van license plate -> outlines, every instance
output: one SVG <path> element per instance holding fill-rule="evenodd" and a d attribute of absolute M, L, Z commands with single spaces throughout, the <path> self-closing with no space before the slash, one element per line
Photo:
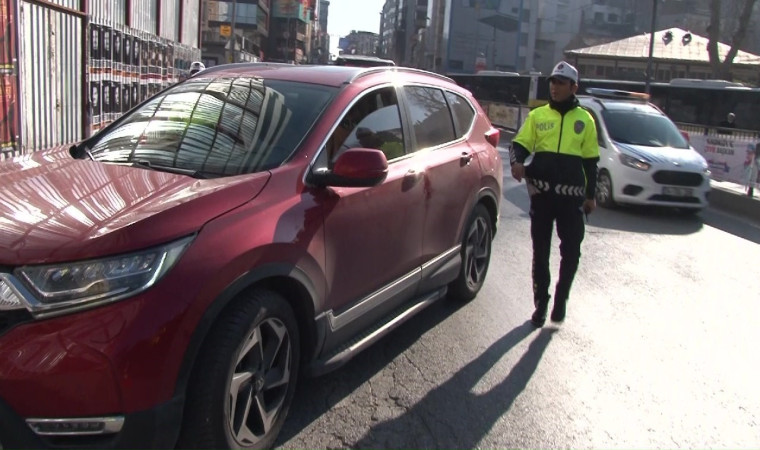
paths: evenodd
<path fill-rule="evenodd" d="M 689 188 L 673 187 L 663 187 L 663 194 L 666 195 L 678 197 L 689 197 L 693 195 L 693 189 Z"/>

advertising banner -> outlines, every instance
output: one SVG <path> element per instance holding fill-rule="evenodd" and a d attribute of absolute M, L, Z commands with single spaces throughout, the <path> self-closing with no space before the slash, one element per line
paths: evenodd
<path fill-rule="evenodd" d="M 711 178 L 717 181 L 723 181 L 746 185 L 750 180 L 751 170 L 756 158 L 759 143 L 754 139 L 733 137 L 729 135 L 706 135 L 689 133 L 690 143 L 707 161 L 711 172 Z"/>

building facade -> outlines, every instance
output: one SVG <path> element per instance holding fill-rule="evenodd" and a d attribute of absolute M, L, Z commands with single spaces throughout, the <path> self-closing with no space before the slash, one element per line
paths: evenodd
<path fill-rule="evenodd" d="M 270 24 L 271 32 L 268 41 L 268 50 L 267 61 L 285 62 L 299 64 L 308 63 L 311 52 L 311 39 L 313 28 L 312 22 L 316 5 L 315 0 L 273 0 L 273 5 Z"/>
<path fill-rule="evenodd" d="M 415 67 L 420 67 L 425 57 L 424 33 L 429 24 L 429 6 L 433 0 L 386 0 L 380 17 L 380 37 L 378 45 L 379 51 L 378 56 L 393 60 L 399 65 Z"/>
<path fill-rule="evenodd" d="M 269 34 L 269 18 L 271 11 L 270 0 L 205 0 L 202 18 L 201 17 L 203 61 L 207 67 L 225 63 L 251 61 L 263 59 L 264 47 Z"/>
<path fill-rule="evenodd" d="M 442 66 L 447 73 L 471 73 L 483 70 L 518 71 L 531 71 L 535 65 L 535 48 L 538 32 L 539 0 L 447 0 L 443 31 L 443 45 L 445 49 Z"/>
<path fill-rule="evenodd" d="M 379 36 L 378 34 L 366 31 L 353 31 L 342 39 L 342 53 L 357 55 L 376 56 L 377 54 L 379 42 Z"/>

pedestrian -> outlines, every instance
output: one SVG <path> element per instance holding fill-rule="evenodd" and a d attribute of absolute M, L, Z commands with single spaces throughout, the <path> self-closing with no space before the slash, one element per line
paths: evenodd
<path fill-rule="evenodd" d="M 729 112 L 727 115 L 726 119 L 720 123 L 720 127 L 725 128 L 736 128 L 735 119 L 735 115 L 733 112 Z"/>
<path fill-rule="evenodd" d="M 550 102 L 531 111 L 512 142 L 510 155 L 512 175 L 518 182 L 525 178 L 530 200 L 531 234 L 533 250 L 532 271 L 534 303 L 535 309 L 531 319 L 534 326 L 541 327 L 545 322 L 550 298 L 549 291 L 551 279 L 549 267 L 551 240 L 555 221 L 560 243 L 561 261 L 559 275 L 555 290 L 551 320 L 558 323 L 564 320 L 571 286 L 579 264 L 581 243 L 585 233 L 584 218 L 596 208 L 595 193 L 599 155 L 596 126 L 591 114 L 581 107 L 575 95 L 578 88 L 578 70 L 566 62 L 559 62 L 554 68 L 549 78 L 550 88 Z"/>

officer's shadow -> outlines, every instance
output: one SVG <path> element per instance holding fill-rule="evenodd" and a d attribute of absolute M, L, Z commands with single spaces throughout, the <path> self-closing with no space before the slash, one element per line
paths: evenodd
<path fill-rule="evenodd" d="M 556 328 L 543 328 L 534 338 L 526 351 L 501 382 L 485 393 L 474 393 L 473 389 L 478 383 L 506 353 L 535 331 L 528 320 L 502 337 L 478 357 L 469 363 L 443 384 L 432 390 L 422 399 L 400 417 L 375 425 L 351 448 L 475 448 L 489 432 L 493 426 L 511 407 L 517 397 L 525 388 L 533 375 Z"/>

